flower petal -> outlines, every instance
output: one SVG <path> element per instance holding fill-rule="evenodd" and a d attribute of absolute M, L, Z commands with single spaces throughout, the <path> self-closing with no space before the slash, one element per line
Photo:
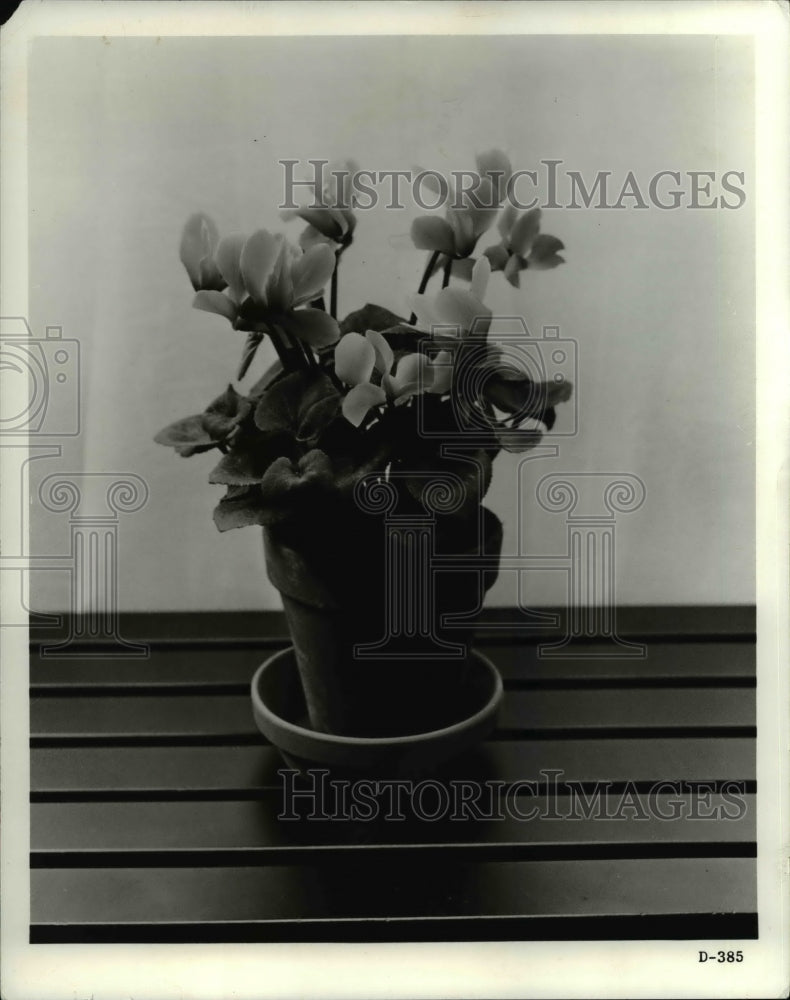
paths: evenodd
<path fill-rule="evenodd" d="M 511 255 L 508 259 L 504 269 L 504 276 L 511 285 L 516 288 L 520 288 L 520 279 L 519 274 L 524 266 L 520 258 L 515 255 Z"/>
<path fill-rule="evenodd" d="M 488 176 L 497 192 L 499 204 L 504 200 L 508 181 L 512 174 L 512 165 L 510 160 L 504 152 L 498 149 L 492 149 L 477 155 L 476 160 L 478 172 L 484 176 Z"/>
<path fill-rule="evenodd" d="M 335 373 L 340 380 L 351 386 L 369 382 L 374 366 L 376 358 L 376 352 L 372 343 L 360 334 L 351 331 L 340 339 L 335 348 L 334 357 Z"/>
<path fill-rule="evenodd" d="M 453 261 L 452 270 L 452 278 L 471 282 L 475 264 L 478 262 L 475 258 L 467 257 Z"/>
<path fill-rule="evenodd" d="M 450 207 L 447 212 L 447 220 L 453 234 L 455 253 L 460 257 L 468 256 L 474 251 L 477 240 L 474 220 L 467 209 Z"/>
<path fill-rule="evenodd" d="M 271 271 L 267 282 L 265 294 L 266 301 L 270 308 L 278 311 L 290 309 L 294 304 L 292 269 L 295 260 L 301 256 L 301 251 L 289 243 L 282 234 L 277 234 L 275 238 L 277 240 L 279 249 L 276 261 Z"/>
<path fill-rule="evenodd" d="M 491 311 L 484 306 L 471 292 L 463 289 L 449 287 L 440 291 L 435 300 L 435 309 L 441 323 L 458 327 L 465 332 L 475 331 L 481 333 L 487 331 L 492 315 Z"/>
<path fill-rule="evenodd" d="M 511 229 L 509 240 L 509 248 L 511 252 L 521 255 L 525 255 L 533 244 L 539 232 L 541 216 L 541 209 L 535 207 L 520 216 Z"/>
<path fill-rule="evenodd" d="M 328 176 L 325 186 L 326 199 L 331 205 L 347 206 L 351 204 L 353 192 L 353 177 L 360 173 L 360 167 L 357 161 L 351 158 L 343 160 L 333 161 L 329 166 Z"/>
<path fill-rule="evenodd" d="M 278 239 L 266 230 L 261 229 L 252 234 L 245 243 L 240 254 L 240 272 L 246 290 L 255 301 L 261 304 L 267 304 L 266 293 L 267 282 L 276 264 L 281 251 L 282 239 Z"/>
<path fill-rule="evenodd" d="M 413 222 L 411 228 L 411 237 L 417 249 L 432 251 L 438 251 L 454 257 L 456 244 L 453 230 L 446 220 L 439 216 L 426 216 L 417 217 Z"/>
<path fill-rule="evenodd" d="M 352 424 L 358 428 L 371 408 L 383 404 L 386 400 L 386 394 L 382 388 L 368 383 L 362 383 L 353 387 L 343 401 L 342 406 L 343 416 Z"/>
<path fill-rule="evenodd" d="M 395 374 L 387 379 L 387 389 L 395 399 L 405 398 L 416 393 L 428 390 L 433 382 L 434 373 L 428 359 L 425 355 L 417 353 L 405 355 L 399 362 Z"/>
<path fill-rule="evenodd" d="M 347 230 L 347 225 L 345 219 L 338 211 L 325 206 L 311 207 L 295 210 L 297 215 L 327 238 L 339 243 Z"/>
<path fill-rule="evenodd" d="M 484 252 L 485 257 L 487 257 L 491 265 L 493 271 L 502 271 L 506 266 L 510 258 L 508 251 L 502 244 L 500 244 L 487 248 Z"/>
<path fill-rule="evenodd" d="M 415 165 L 412 169 L 413 176 L 419 179 L 419 186 L 425 185 L 433 194 L 437 195 L 442 199 L 452 199 L 452 195 L 454 188 L 454 182 L 438 172 L 431 170 L 427 171 L 423 168 Z"/>
<path fill-rule="evenodd" d="M 207 255 L 201 259 L 199 267 L 200 277 L 200 289 L 223 291 L 227 284 L 223 278 L 212 256 Z"/>
<path fill-rule="evenodd" d="M 502 237 L 506 240 L 510 233 L 518 217 L 518 211 L 512 203 L 508 202 L 502 211 L 498 220 L 497 227 Z"/>
<path fill-rule="evenodd" d="M 528 258 L 530 267 L 540 270 L 553 268 L 564 262 L 564 258 L 558 256 L 558 251 L 563 250 L 565 245 L 557 238 L 549 235 L 541 235 L 536 238 Z"/>
<path fill-rule="evenodd" d="M 467 256 L 471 254 L 479 237 L 492 225 L 499 211 L 499 206 L 493 185 L 488 177 L 483 177 L 475 191 L 465 191 L 459 208 L 454 206 L 448 211 L 448 219 L 457 233 L 456 244 L 456 251 L 459 256 Z M 452 216 L 456 217 L 454 222 Z"/>
<path fill-rule="evenodd" d="M 331 277 L 336 265 L 336 255 L 334 250 L 329 244 L 321 244 L 312 247 L 303 253 L 301 257 L 296 259 L 291 268 L 291 274 L 293 281 L 293 304 L 298 305 L 315 297 L 325 286 Z"/>
<path fill-rule="evenodd" d="M 299 245 L 304 252 L 315 246 L 334 242 L 328 237 L 319 232 L 314 226 L 308 224 L 299 236 Z"/>
<path fill-rule="evenodd" d="M 491 265 L 489 259 L 485 256 L 481 256 L 474 266 L 471 279 L 471 291 L 474 296 L 482 302 L 486 292 L 491 272 Z"/>
<path fill-rule="evenodd" d="M 237 316 L 237 309 L 234 303 L 222 292 L 210 290 L 200 290 L 195 294 L 192 304 L 194 308 L 213 313 L 223 316 L 231 322 L 235 320 Z"/>
<path fill-rule="evenodd" d="M 203 213 L 195 213 L 187 221 L 183 229 L 180 246 L 180 258 L 186 269 L 195 291 L 201 290 L 200 275 L 200 263 L 206 256 L 212 256 L 218 240 L 218 231 L 216 225 L 211 218 Z"/>
<path fill-rule="evenodd" d="M 239 233 L 233 233 L 220 240 L 216 250 L 216 263 L 221 274 L 228 286 L 234 300 L 239 304 L 246 293 L 240 267 L 240 261 L 242 250 L 246 242 L 246 235 Z"/>
<path fill-rule="evenodd" d="M 394 361 L 394 354 L 392 349 L 385 337 L 378 331 L 370 329 L 366 331 L 365 337 L 372 346 L 375 353 L 375 368 L 382 375 L 387 374 L 391 371 Z"/>
<path fill-rule="evenodd" d="M 415 293 L 407 297 L 407 304 L 417 318 L 417 326 L 422 329 L 429 330 L 435 325 L 440 323 L 439 317 L 436 313 L 434 301 L 435 296 L 430 296 Z"/>
<path fill-rule="evenodd" d="M 319 309 L 305 308 L 279 315 L 277 321 L 287 332 L 315 348 L 333 345 L 340 337 L 338 322 L 327 313 Z"/>

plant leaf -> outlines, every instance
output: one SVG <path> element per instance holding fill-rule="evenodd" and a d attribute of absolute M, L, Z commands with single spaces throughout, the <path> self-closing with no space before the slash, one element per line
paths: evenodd
<path fill-rule="evenodd" d="M 291 438 L 284 434 L 251 434 L 247 433 L 236 438 L 230 451 L 224 455 L 209 475 L 209 483 L 239 486 L 260 483 L 272 462 L 282 456 L 290 456 L 293 452 L 293 443 Z"/>
<path fill-rule="evenodd" d="M 512 453 L 520 453 L 530 450 L 539 444 L 543 436 L 542 431 L 537 429 L 515 428 L 499 428 L 495 430 L 496 439 L 503 449 Z"/>
<path fill-rule="evenodd" d="M 283 433 L 313 447 L 328 424 L 340 411 L 340 394 L 327 375 L 315 370 L 293 372 L 274 382 L 257 403 L 254 418 L 257 428 L 269 433 Z"/>
<path fill-rule="evenodd" d="M 225 392 L 215 399 L 205 410 L 203 416 L 203 425 L 205 429 L 214 440 L 223 440 L 251 411 L 251 405 L 247 399 L 241 395 L 229 384 Z"/>
<path fill-rule="evenodd" d="M 158 432 L 153 439 L 156 443 L 171 447 L 184 457 L 208 450 L 216 446 L 216 441 L 212 439 L 203 424 L 203 414 L 197 414 L 175 421 Z"/>
<path fill-rule="evenodd" d="M 222 532 L 255 524 L 264 524 L 265 511 L 260 496 L 260 488 L 256 487 L 230 487 L 225 496 L 219 503 L 213 513 L 213 518 L 218 530 Z"/>
<path fill-rule="evenodd" d="M 340 324 L 340 330 L 341 334 L 371 330 L 383 332 L 393 327 L 407 323 L 405 318 L 398 316 L 382 306 L 368 303 L 363 307 L 349 314 Z"/>
<path fill-rule="evenodd" d="M 290 312 L 279 314 L 277 318 L 278 324 L 288 333 L 303 341 L 310 346 L 316 348 L 332 345 L 339 339 L 340 333 L 337 321 L 324 311 L 311 308 L 305 308 Z"/>

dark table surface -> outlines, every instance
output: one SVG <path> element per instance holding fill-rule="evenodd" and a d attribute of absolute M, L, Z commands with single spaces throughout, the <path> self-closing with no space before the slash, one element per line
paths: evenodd
<path fill-rule="evenodd" d="M 483 782 L 511 804 L 498 818 L 461 817 L 283 820 L 282 762 L 254 727 L 249 700 L 249 680 L 263 658 L 288 643 L 280 614 L 143 614 L 123 616 L 120 631 L 128 641 L 148 643 L 148 656 L 123 656 L 101 642 L 69 642 L 53 650 L 69 627 L 31 629 L 31 941 L 36 942 L 113 941 L 317 941 L 657 938 L 749 938 L 757 935 L 755 855 L 755 641 L 754 608 L 622 608 L 619 635 L 647 647 L 644 659 L 623 658 L 607 639 L 593 638 L 549 660 L 539 655 L 537 645 L 563 634 L 562 622 L 535 631 L 517 611 L 489 611 L 475 643 L 498 665 L 506 687 L 500 727 L 484 747 L 453 764 L 452 781 Z M 547 802 L 546 770 L 557 772 L 558 798 Z M 569 802 L 583 803 L 585 795 L 594 812 L 569 815 Z M 543 811 L 538 820 L 518 817 L 535 805 Z"/>

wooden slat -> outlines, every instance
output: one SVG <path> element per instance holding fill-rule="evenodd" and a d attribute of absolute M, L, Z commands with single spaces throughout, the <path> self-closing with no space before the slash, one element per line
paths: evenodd
<path fill-rule="evenodd" d="M 275 748 L 254 746 L 187 747 L 78 747 L 39 748 L 31 750 L 31 788 L 34 798 L 74 796 L 128 797 L 137 794 L 172 798 L 176 795 L 234 798 L 259 794 L 263 790 L 280 788 L 282 762 Z M 660 781 L 755 781 L 755 742 L 747 738 L 670 738 L 539 741 L 506 741 L 489 743 L 454 766 L 457 779 L 487 779 L 511 782 L 537 779 L 543 769 L 558 769 L 566 782 L 630 782 L 650 783 Z"/>
<path fill-rule="evenodd" d="M 480 645 L 481 650 L 492 659 L 506 682 L 535 683 L 583 682 L 605 680 L 627 682 L 659 681 L 693 683 L 694 680 L 753 681 L 755 676 L 755 647 L 752 643 L 730 642 L 649 643 L 645 660 L 634 659 L 575 657 L 571 659 L 541 659 L 534 644 Z M 235 647 L 185 648 L 153 649 L 148 660 L 136 660 L 89 657 L 81 659 L 42 659 L 35 651 L 31 658 L 31 683 L 33 692 L 55 691 L 64 688 L 106 688 L 120 686 L 136 688 L 210 686 L 225 690 L 246 688 L 257 666 L 273 651 Z M 596 652 L 595 646 L 575 646 L 575 653 Z"/>
<path fill-rule="evenodd" d="M 571 730 L 633 730 L 643 732 L 651 729 L 722 730 L 731 727 L 747 728 L 755 724 L 755 692 L 736 688 L 645 689 L 530 691 L 509 691 L 503 705 L 499 729 L 507 731 L 562 733 Z M 37 696 L 31 703 L 31 737 L 96 738 L 155 736 L 161 739 L 188 737 L 257 737 L 249 696 L 190 696 L 68 697 Z"/>
<path fill-rule="evenodd" d="M 94 924 L 113 927 L 122 941 L 125 929 L 147 927 L 152 940 L 162 936 L 168 925 L 241 923 L 256 924 L 263 921 L 408 919 L 498 917 L 631 917 L 685 914 L 749 914 L 756 910 L 755 863 L 753 859 L 688 858 L 561 861 L 489 862 L 474 866 L 450 859 L 421 867 L 412 857 L 385 865 L 355 859 L 330 865 L 171 868 L 40 869 L 31 871 L 31 917 L 35 937 L 48 932 L 50 940 L 57 940 L 58 930 L 65 938 L 77 928 L 88 937 Z"/>
<path fill-rule="evenodd" d="M 340 800 L 330 791 L 317 819 L 314 804 L 301 800 L 285 802 L 278 792 L 261 801 L 201 802 L 89 802 L 41 803 L 31 806 L 31 848 L 33 866 L 129 864 L 208 864 L 271 863 L 334 860 L 351 852 L 378 850 L 380 858 L 419 847 L 466 851 L 470 860 L 482 861 L 530 849 L 530 856 L 556 854 L 567 856 L 688 856 L 689 851 L 726 856 L 755 848 L 755 796 L 667 794 L 633 796 L 614 793 L 582 800 L 574 796 L 520 796 L 514 800 L 493 796 L 491 789 L 481 788 L 476 800 L 477 815 L 463 799 L 457 785 L 448 785 L 444 801 L 431 789 L 410 808 L 408 800 L 396 811 L 407 819 L 393 821 L 394 806 L 384 796 L 368 819 L 340 818 Z M 278 818 L 281 813 L 291 816 L 298 807 L 300 820 Z"/>
<path fill-rule="evenodd" d="M 126 613 L 120 615 L 120 634 L 127 639 L 158 641 L 192 641 L 217 640 L 245 641 L 288 637 L 283 612 L 245 612 L 210 612 Z M 754 605 L 712 606 L 624 606 L 617 609 L 617 628 L 619 636 L 713 636 L 748 637 L 754 633 L 756 617 Z M 529 613 L 510 608 L 485 608 L 480 618 L 480 624 L 487 638 L 508 635 L 524 640 L 534 636 L 545 638 L 564 634 L 565 608 L 535 608 L 540 614 L 556 618 L 559 624 L 535 628 L 536 618 Z M 31 641 L 51 643 L 68 637 L 68 614 L 60 613 L 61 625 L 56 628 L 31 627 Z"/>
<path fill-rule="evenodd" d="M 681 913 L 599 916 L 518 916 L 442 918 L 383 918 L 372 920 L 305 919 L 294 921 L 261 921 L 162 923 L 153 926 L 145 923 L 109 924 L 32 924 L 30 943 L 204 943 L 256 942 L 273 943 L 338 943 L 407 942 L 556 941 L 667 940 L 690 941 L 698 939 L 713 941 L 756 940 L 759 936 L 758 914 L 740 913 L 685 914 Z"/>
<path fill-rule="evenodd" d="M 754 644 L 746 642 L 698 642 L 679 643 L 669 640 L 646 643 L 646 658 L 638 659 L 593 656 L 587 658 L 584 653 L 601 653 L 593 644 L 575 644 L 573 658 L 555 658 L 541 657 L 535 644 L 479 645 L 483 652 L 489 655 L 505 681 L 578 682 L 609 680 L 624 683 L 664 680 L 671 683 L 681 681 L 693 684 L 695 679 L 716 679 L 725 683 L 741 680 L 753 680 L 756 672 L 756 653 Z"/>

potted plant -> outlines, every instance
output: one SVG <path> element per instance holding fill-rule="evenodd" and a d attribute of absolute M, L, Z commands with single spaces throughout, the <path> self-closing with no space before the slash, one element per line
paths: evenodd
<path fill-rule="evenodd" d="M 456 190 L 448 183 L 446 212 L 418 217 L 411 227 L 414 246 L 429 253 L 409 319 L 371 303 L 337 319 L 338 274 L 343 256 L 355 240 L 357 220 L 351 194 L 352 170 L 338 171 L 309 207 L 291 213 L 307 223 L 297 246 L 266 230 L 220 237 L 212 220 L 200 213 L 187 220 L 180 253 L 195 292 L 193 306 L 219 315 L 245 336 L 237 382 L 242 383 L 260 343 L 268 337 L 279 359 L 261 379 L 245 389 L 231 385 L 202 412 L 168 425 L 155 439 L 186 456 L 217 449 L 221 454 L 208 480 L 226 489 L 213 514 L 218 530 L 262 526 L 268 575 L 281 594 L 294 647 L 266 661 L 253 681 L 253 706 L 258 725 L 290 761 L 313 761 L 358 770 L 424 769 L 482 738 L 493 727 L 502 685 L 491 663 L 467 647 L 469 619 L 496 578 L 502 524 L 483 504 L 496 454 L 531 449 L 553 425 L 556 405 L 570 397 L 571 384 L 535 378 L 494 335 L 485 291 L 493 271 L 518 288 L 521 271 L 551 268 L 562 262 L 560 240 L 539 233 L 540 210 L 518 212 L 506 198 L 511 166 L 505 154 L 493 151 L 479 156 L 473 190 Z M 498 220 L 499 240 L 475 258 L 480 237 Z"/>

